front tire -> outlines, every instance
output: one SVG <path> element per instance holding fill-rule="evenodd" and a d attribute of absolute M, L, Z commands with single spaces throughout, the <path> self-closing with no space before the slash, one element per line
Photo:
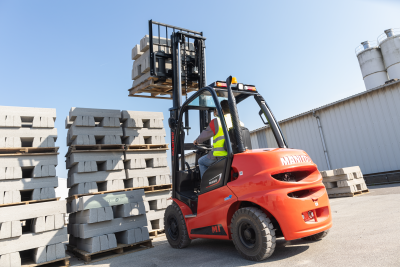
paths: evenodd
<path fill-rule="evenodd" d="M 301 238 L 304 240 L 311 241 L 317 241 L 322 239 L 328 234 L 329 230 L 327 230 L 322 232 L 309 236 Z"/>
<path fill-rule="evenodd" d="M 190 245 L 191 241 L 188 235 L 186 224 L 181 210 L 177 204 L 174 201 L 173 204 L 168 206 L 165 212 L 164 219 L 164 227 L 166 236 L 171 247 L 181 249 L 186 247 Z"/>
<path fill-rule="evenodd" d="M 273 225 L 270 219 L 260 209 L 252 207 L 245 207 L 247 208 L 242 208 L 236 211 L 232 218 L 231 223 L 232 239 L 236 248 L 241 255 L 243 257 L 248 260 L 257 261 L 261 261 L 271 256 L 275 249 L 276 243 L 275 230 L 273 229 Z"/>

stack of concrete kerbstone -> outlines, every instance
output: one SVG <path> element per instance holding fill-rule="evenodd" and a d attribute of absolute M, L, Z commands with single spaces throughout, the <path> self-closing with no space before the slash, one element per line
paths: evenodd
<path fill-rule="evenodd" d="M 68 203 L 68 211 L 70 214 L 70 221 L 68 227 L 68 232 L 70 235 L 70 245 L 76 248 L 92 253 L 110 249 L 117 247 L 117 244 L 131 244 L 141 242 L 149 239 L 149 233 L 147 227 L 144 199 L 144 189 L 130 191 L 104 194 L 83 196 L 72 200 Z"/>
<path fill-rule="evenodd" d="M 65 249 L 62 243 L 68 240 L 67 231 L 64 227 L 64 218 L 66 211 L 66 201 L 58 201 L 55 197 L 55 189 L 58 185 L 58 179 L 55 168 L 57 164 L 57 150 L 55 143 L 57 136 L 57 130 L 53 127 L 56 116 L 56 110 L 43 108 L 8 107 L 2 106 L 0 110 L 0 223 L 0 266 L 21 266 L 21 259 L 20 252 L 31 256 L 30 260 L 38 264 L 59 259 L 65 258 Z"/>
<path fill-rule="evenodd" d="M 123 140 L 127 147 L 125 153 L 126 183 L 126 188 L 169 185 L 171 183 L 170 172 L 167 160 L 167 146 L 165 143 L 165 130 L 163 126 L 163 112 L 151 112 L 129 111 L 123 110 L 122 115 L 123 129 L 124 135 Z M 149 231 L 164 230 L 164 223 L 163 221 L 165 210 L 171 201 L 167 200 L 171 195 L 171 191 L 165 188 L 164 191 L 158 192 L 147 191 L 145 201 Z"/>
<path fill-rule="evenodd" d="M 125 174 L 123 160 L 123 146 L 121 142 L 121 138 L 123 134 L 120 124 L 121 110 L 94 109 L 84 108 L 71 108 L 69 115 L 66 120 L 66 127 L 68 131 L 67 143 L 70 147 L 66 156 L 66 165 L 69 170 L 68 175 L 68 179 L 69 195 L 84 194 L 93 193 L 101 191 L 107 191 L 124 189 L 124 184 Z"/>
<path fill-rule="evenodd" d="M 327 190 L 329 196 L 332 197 L 353 196 L 357 194 L 369 192 L 359 166 L 355 166 L 353 167 L 340 168 L 334 170 L 322 171 L 321 174 L 323 178 L 323 182 Z"/>
<path fill-rule="evenodd" d="M 124 134 L 123 139 L 127 147 L 124 154 L 126 174 L 126 188 L 131 188 L 158 185 L 170 184 L 170 172 L 167 160 L 167 146 L 165 143 L 165 130 L 163 127 L 163 116 L 162 112 L 149 112 L 127 111 L 122 111 L 123 130 Z"/>

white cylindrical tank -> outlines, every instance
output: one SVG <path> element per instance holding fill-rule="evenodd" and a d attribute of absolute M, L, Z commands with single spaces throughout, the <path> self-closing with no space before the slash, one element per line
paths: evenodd
<path fill-rule="evenodd" d="M 400 79 L 400 29 L 389 29 L 384 31 L 386 32 L 378 37 L 378 40 L 381 50 L 386 70 L 390 79 Z"/>
<path fill-rule="evenodd" d="M 381 52 L 379 47 L 375 46 L 373 42 L 369 41 L 361 42 L 361 45 L 356 48 L 356 53 L 360 66 L 360 67 L 366 88 L 368 90 L 372 89 L 376 87 L 384 84 L 388 79 Z"/>

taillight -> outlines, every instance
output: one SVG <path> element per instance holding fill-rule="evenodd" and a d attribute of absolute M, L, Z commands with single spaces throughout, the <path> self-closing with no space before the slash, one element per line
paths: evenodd
<path fill-rule="evenodd" d="M 254 86 L 249 85 L 245 85 L 244 88 L 244 90 L 255 91 L 256 91 L 256 87 Z"/>
<path fill-rule="evenodd" d="M 225 82 L 216 82 L 216 86 L 219 87 L 225 87 L 226 89 L 227 85 Z"/>

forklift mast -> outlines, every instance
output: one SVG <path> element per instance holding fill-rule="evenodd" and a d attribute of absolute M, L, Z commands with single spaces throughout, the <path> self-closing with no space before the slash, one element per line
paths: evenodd
<path fill-rule="evenodd" d="M 150 60 L 150 74 L 157 77 L 161 80 L 172 79 L 172 94 L 173 106 L 169 109 L 170 113 L 170 117 L 168 123 L 171 130 L 171 161 L 172 175 L 174 175 L 179 167 L 178 162 L 175 162 L 174 157 L 175 151 L 181 151 L 180 146 L 180 142 L 174 142 L 180 139 L 177 135 L 185 134 L 177 131 L 180 128 L 190 131 L 188 113 L 185 113 L 185 122 L 184 127 L 178 127 L 178 120 L 182 104 L 182 99 L 183 93 L 187 97 L 189 83 L 197 83 L 199 89 L 206 86 L 206 72 L 205 37 L 203 37 L 203 33 L 149 20 L 149 38 Z M 211 112 L 206 110 L 199 111 L 200 131 L 206 129 L 211 119 Z M 163 46 L 167 49 L 155 51 L 153 45 Z M 172 66 L 171 70 L 167 71 L 166 65 L 170 62 Z M 166 38 L 162 38 L 160 33 L 165 31 Z M 154 36 L 153 30 L 156 27 L 158 35 Z M 209 145 L 212 143 L 208 140 L 205 144 Z"/>

